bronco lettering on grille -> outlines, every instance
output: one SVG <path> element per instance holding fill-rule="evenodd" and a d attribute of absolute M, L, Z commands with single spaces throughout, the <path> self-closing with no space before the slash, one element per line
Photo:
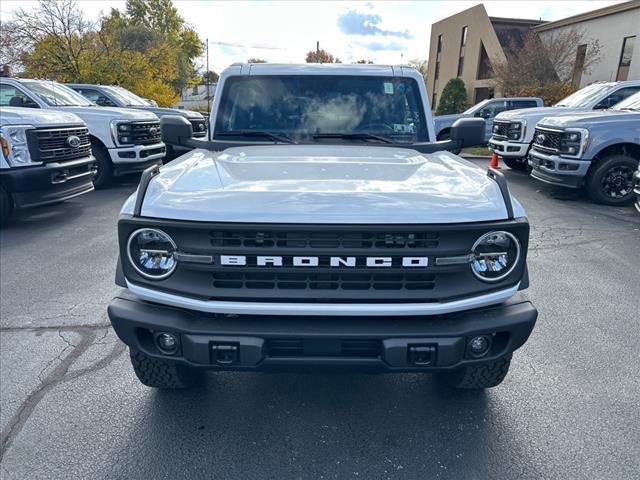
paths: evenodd
<path fill-rule="evenodd" d="M 308 267 L 315 268 L 321 266 L 321 261 L 320 257 L 314 256 L 255 256 L 255 265 L 259 267 Z M 390 257 L 357 257 L 349 256 L 345 257 L 335 256 L 329 256 L 327 264 L 329 267 L 336 268 L 344 267 L 348 268 L 363 267 L 388 268 L 394 266 L 394 258 Z M 399 257 L 398 266 L 409 268 L 414 268 L 427 267 L 429 264 L 428 257 Z M 245 266 L 249 265 L 247 256 L 241 255 L 220 255 L 220 264 L 223 266 Z"/>

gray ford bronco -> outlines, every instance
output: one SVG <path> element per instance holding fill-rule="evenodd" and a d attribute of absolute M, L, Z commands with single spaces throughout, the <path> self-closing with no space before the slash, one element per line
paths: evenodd
<path fill-rule="evenodd" d="M 424 81 L 418 72 L 406 66 L 307 64 L 303 65 L 235 64 L 222 73 L 211 117 L 208 140 L 193 139 L 192 123 L 181 117 L 162 117 L 163 138 L 195 150 L 161 167 L 147 169 L 136 192 L 124 203 L 118 223 L 120 252 L 115 283 L 125 288 L 107 309 L 117 335 L 129 346 L 133 369 L 143 384 L 160 389 L 193 386 L 205 370 L 255 371 L 345 369 L 381 372 L 436 372 L 453 387 L 478 389 L 496 386 L 506 377 L 513 352 L 525 343 L 535 325 L 537 310 L 520 292 L 529 286 L 526 261 L 530 224 L 499 171 L 485 171 L 449 152 L 483 143 L 483 118 L 461 119 L 452 126 L 449 140 L 436 142 Z"/>
<path fill-rule="evenodd" d="M 529 164 L 532 168 L 531 175 L 538 180 L 556 185 L 576 188 L 584 186 L 590 198 L 596 202 L 611 205 L 620 205 L 629 204 L 633 202 L 634 173 L 640 161 L 640 92 L 604 111 L 577 113 L 544 118 L 536 126 L 529 158 Z"/>

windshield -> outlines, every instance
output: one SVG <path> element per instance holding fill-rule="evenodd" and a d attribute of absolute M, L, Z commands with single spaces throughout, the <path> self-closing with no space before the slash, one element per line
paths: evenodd
<path fill-rule="evenodd" d="M 479 103 L 475 105 L 474 105 L 462 113 L 465 114 L 473 114 L 477 111 L 478 111 L 485 105 L 490 102 L 491 99 L 485 99 Z"/>
<path fill-rule="evenodd" d="M 20 83 L 39 97 L 50 106 L 93 106 L 94 104 L 78 93 L 68 87 L 53 81 L 23 81 Z"/>
<path fill-rule="evenodd" d="M 326 134 L 349 136 L 353 139 L 373 139 L 372 135 L 388 138 L 395 142 L 408 143 L 426 141 L 428 137 L 424 111 L 417 83 L 413 79 L 369 76 L 313 75 L 288 75 L 284 76 L 263 76 L 231 77 L 225 83 L 215 126 L 215 137 L 225 138 L 233 132 L 266 131 L 288 137 L 296 141 L 329 138 Z M 258 141 L 265 139 L 252 135 Z"/>
<path fill-rule="evenodd" d="M 113 96 L 121 103 L 126 106 L 143 106 L 148 107 L 149 105 L 147 102 L 133 93 L 121 87 L 115 86 L 104 86 L 103 89 L 107 91 Z"/>
<path fill-rule="evenodd" d="M 615 105 L 611 110 L 623 110 L 640 111 L 640 92 L 631 96 Z"/>
<path fill-rule="evenodd" d="M 588 107 L 588 105 L 598 98 L 612 87 L 608 84 L 594 84 L 583 88 L 575 92 L 559 102 L 554 106 L 560 107 L 579 108 Z"/>

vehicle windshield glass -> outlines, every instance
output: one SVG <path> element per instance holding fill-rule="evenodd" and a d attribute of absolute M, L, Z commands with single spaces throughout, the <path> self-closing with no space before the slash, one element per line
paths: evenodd
<path fill-rule="evenodd" d="M 42 99 L 46 103 L 51 106 L 93 106 L 94 104 L 83 96 L 66 86 L 52 81 L 23 81 L 22 84 L 32 92 Z"/>
<path fill-rule="evenodd" d="M 376 76 L 306 75 L 288 75 L 284 76 L 261 76 L 231 77 L 225 82 L 215 126 L 215 138 L 228 140 L 229 132 L 265 131 L 285 136 L 297 141 L 313 141 L 313 135 L 320 135 L 316 140 L 327 134 L 349 135 L 354 134 L 373 134 L 401 143 L 421 142 L 428 140 L 426 120 L 417 83 L 414 79 Z M 352 140 L 362 140 L 364 135 L 351 135 Z M 259 136 L 252 136 L 250 140 L 265 141 Z"/>
<path fill-rule="evenodd" d="M 113 86 L 107 86 L 103 88 L 124 105 L 129 106 L 150 106 L 147 102 L 133 93 L 121 87 Z"/>
<path fill-rule="evenodd" d="M 605 84 L 594 84 L 583 88 L 570 95 L 559 102 L 554 106 L 560 107 L 579 108 L 586 107 L 595 100 L 611 88 L 611 85 Z"/>
<path fill-rule="evenodd" d="M 490 99 L 486 99 L 464 111 L 463 114 L 473 114 L 477 111 L 478 111 L 485 105 L 490 102 Z"/>
<path fill-rule="evenodd" d="M 623 110 L 640 111 L 640 92 L 635 94 L 620 102 L 611 108 L 611 110 Z"/>

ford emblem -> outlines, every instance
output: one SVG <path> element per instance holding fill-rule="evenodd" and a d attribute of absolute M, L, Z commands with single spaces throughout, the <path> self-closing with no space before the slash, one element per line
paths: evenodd
<path fill-rule="evenodd" d="M 536 142 L 540 144 L 543 144 L 546 139 L 546 136 L 543 134 L 538 134 L 536 137 Z"/>
<path fill-rule="evenodd" d="M 81 145 L 81 140 L 78 136 L 72 135 L 73 136 L 69 136 L 66 140 L 67 145 L 72 148 L 77 148 Z"/>
<path fill-rule="evenodd" d="M 158 130 L 156 127 L 151 127 L 149 130 L 149 134 L 152 135 L 153 135 L 157 134 Z"/>

